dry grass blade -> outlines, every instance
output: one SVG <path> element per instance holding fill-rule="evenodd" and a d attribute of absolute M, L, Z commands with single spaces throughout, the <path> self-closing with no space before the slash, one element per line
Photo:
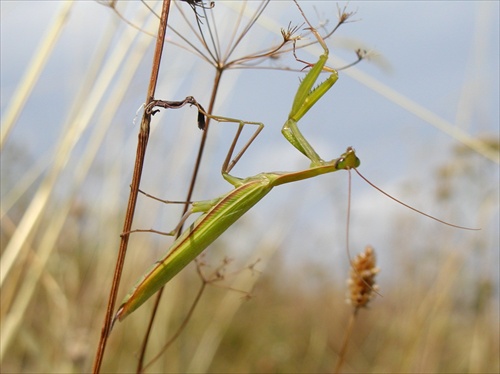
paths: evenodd
<path fill-rule="evenodd" d="M 73 5 L 73 1 L 66 1 L 62 3 L 59 13 L 48 29 L 45 36 L 37 49 L 34 53 L 33 58 L 24 76 L 12 98 L 7 110 L 3 113 L 1 123 L 2 123 L 0 135 L 0 149 L 2 148 L 11 130 L 22 111 L 27 100 L 39 78 L 41 73 L 55 46 L 61 34 L 70 12 Z"/>

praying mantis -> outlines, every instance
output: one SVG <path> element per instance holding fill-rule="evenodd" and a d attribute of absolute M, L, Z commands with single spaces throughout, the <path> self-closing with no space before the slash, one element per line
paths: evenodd
<path fill-rule="evenodd" d="M 323 49 L 323 53 L 302 80 L 295 96 L 289 116 L 282 128 L 282 134 L 293 146 L 311 161 L 308 169 L 291 172 L 268 172 L 245 178 L 239 178 L 229 174 L 231 170 L 263 128 L 263 123 L 244 121 L 207 114 L 194 98 L 190 97 L 181 102 L 153 101 L 146 110 L 152 111 L 153 107 L 173 108 L 189 104 L 197 106 L 200 113 L 219 122 L 228 122 L 239 123 L 238 130 L 229 150 L 221 170 L 223 178 L 234 186 L 233 190 L 215 199 L 209 201 L 193 202 L 189 213 L 202 213 L 179 237 L 171 246 L 167 254 L 148 271 L 125 298 L 115 315 L 114 320 L 122 320 L 133 312 L 191 262 L 224 232 L 271 191 L 276 186 L 315 177 L 322 174 L 355 168 L 361 164 L 352 147 L 348 147 L 339 158 L 328 161 L 323 160 L 305 138 L 298 127 L 298 122 L 335 83 L 339 77 L 337 71 L 326 66 L 329 54 L 326 44 L 320 35 L 306 18 L 309 28 Z M 257 129 L 249 141 L 232 161 L 231 159 L 240 134 L 245 125 L 255 125 Z M 328 78 L 314 87 L 322 71 L 330 72 Z M 198 115 L 198 126 L 203 126 Z M 346 17 L 340 19 L 339 24 L 345 21 Z"/>
<path fill-rule="evenodd" d="M 338 74 L 336 70 L 326 66 L 329 55 L 329 51 L 322 37 L 306 18 L 299 5 L 297 4 L 312 33 L 323 49 L 323 53 L 315 64 L 308 64 L 311 68 L 301 81 L 293 101 L 291 110 L 282 128 L 282 133 L 287 141 L 311 161 L 307 169 L 289 172 L 268 172 L 245 178 L 240 178 L 229 174 L 231 170 L 264 127 L 263 123 L 246 121 L 207 114 L 201 105 L 191 96 L 182 101 L 153 100 L 145 109 L 152 115 L 157 111 L 153 108 L 178 108 L 188 104 L 196 106 L 198 110 L 198 126 L 203 129 L 205 116 L 220 122 L 239 123 L 238 129 L 221 169 L 222 177 L 235 187 L 232 191 L 212 200 L 193 202 L 189 211 L 181 220 L 180 227 L 190 213 L 202 213 L 173 243 L 165 256 L 156 262 L 127 295 L 118 309 L 113 320 L 113 325 L 116 320 L 121 321 L 137 309 L 199 255 L 224 232 L 271 191 L 274 187 L 342 170 L 356 169 L 360 165 L 360 161 L 352 147 L 348 147 L 340 157 L 329 161 L 323 160 L 317 153 L 298 128 L 298 123 L 305 115 L 328 91 L 337 82 Z M 251 138 L 236 156 L 232 159 L 238 139 L 245 125 L 258 126 Z M 329 76 L 322 83 L 317 84 L 321 72 L 328 72 Z M 342 13 L 338 25 L 344 22 L 350 14 Z M 174 235 L 178 229 L 174 229 L 169 235 Z M 421 212 L 428 217 L 435 218 Z M 411 209 L 415 209 L 403 204 Z"/>

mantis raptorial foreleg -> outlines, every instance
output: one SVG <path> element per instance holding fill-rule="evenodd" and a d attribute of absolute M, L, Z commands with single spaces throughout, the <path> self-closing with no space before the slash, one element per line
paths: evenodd
<path fill-rule="evenodd" d="M 297 4 L 309 26 L 309 28 L 322 47 L 324 52 L 308 73 L 304 78 L 301 83 L 294 99 L 292 107 L 287 120 L 282 129 L 282 133 L 289 142 L 302 153 L 311 160 L 311 167 L 319 165 L 324 162 L 309 143 L 304 137 L 298 128 L 297 123 L 320 98 L 334 85 L 338 78 L 338 74 L 336 70 L 325 66 L 328 59 L 329 51 L 324 41 L 313 26 L 309 22 L 300 8 L 301 7 Z M 319 76 L 324 71 L 331 72 L 330 76 L 316 87 L 314 87 Z M 345 22 L 343 18 L 340 18 L 339 23 Z M 294 55 L 295 53 L 295 43 L 294 45 Z"/>

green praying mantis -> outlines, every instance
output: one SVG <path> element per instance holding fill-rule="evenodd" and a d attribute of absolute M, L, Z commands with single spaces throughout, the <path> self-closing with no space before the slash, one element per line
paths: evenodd
<path fill-rule="evenodd" d="M 177 108 L 186 104 L 195 105 L 198 109 L 198 126 L 203 128 L 205 116 L 220 122 L 230 122 L 239 124 L 237 132 L 222 166 L 222 177 L 234 186 L 233 190 L 217 198 L 207 201 L 193 202 L 190 211 L 181 220 L 180 227 L 190 213 L 202 213 L 174 242 L 166 255 L 155 263 L 152 267 L 137 283 L 121 304 L 116 313 L 113 322 L 117 320 L 121 321 L 137 309 L 176 275 L 275 187 L 281 185 L 315 177 L 319 175 L 344 170 L 356 169 L 361 163 L 351 146 L 338 158 L 328 161 L 323 160 L 305 138 L 298 127 L 298 123 L 323 95 L 334 85 L 338 78 L 337 70 L 325 66 L 330 52 L 322 38 L 301 11 L 311 31 L 323 49 L 323 53 L 315 64 L 307 64 L 312 67 L 301 82 L 295 96 L 289 116 L 282 128 L 282 133 L 289 143 L 310 160 L 310 167 L 304 170 L 289 172 L 274 172 L 262 173 L 246 178 L 239 178 L 228 174 L 263 128 L 263 124 L 207 114 L 192 96 L 178 102 L 155 100 L 146 108 L 151 114 L 155 114 L 154 107 L 169 108 Z M 232 160 L 232 158 L 238 139 L 245 125 L 253 125 L 258 127 L 248 142 Z M 328 77 L 316 86 L 319 76 L 324 71 L 329 73 Z M 350 15 L 343 13 L 338 25 L 344 22 Z M 168 234 L 174 235 L 177 229 Z"/>
<path fill-rule="evenodd" d="M 210 115 L 191 97 L 176 104 L 159 100 L 153 101 L 147 110 L 157 107 L 172 108 L 187 104 L 196 105 L 200 113 L 219 122 L 230 122 L 239 123 L 239 127 L 222 167 L 222 177 L 233 185 L 234 189 L 220 197 L 209 201 L 193 202 L 189 213 L 202 213 L 179 237 L 171 246 L 166 256 L 158 261 L 141 279 L 123 301 L 115 316 L 115 320 L 122 320 L 134 311 L 192 261 L 224 232 L 265 196 L 276 186 L 314 177 L 319 175 L 359 167 L 360 161 L 350 146 L 339 158 L 328 161 L 322 160 L 297 127 L 298 122 L 335 83 L 339 77 L 337 71 L 326 66 L 329 53 L 327 46 L 319 34 L 308 22 L 310 29 L 322 47 L 324 52 L 302 80 L 295 96 L 290 114 L 282 129 L 282 133 L 288 141 L 311 161 L 309 168 L 302 171 L 261 173 L 257 175 L 242 179 L 228 174 L 263 128 L 263 123 L 243 121 L 235 119 Z M 232 156 L 239 136 L 245 125 L 256 125 L 257 129 L 249 141 L 231 162 Z M 328 71 L 331 75 L 324 81 L 314 87 L 322 71 Z M 199 127 L 204 126 L 199 115 L 198 119 Z"/>

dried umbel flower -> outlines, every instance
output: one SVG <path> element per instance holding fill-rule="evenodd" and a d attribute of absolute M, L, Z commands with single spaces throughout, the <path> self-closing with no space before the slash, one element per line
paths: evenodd
<path fill-rule="evenodd" d="M 375 276 L 380 270 L 375 266 L 376 262 L 374 249 L 370 246 L 367 246 L 364 252 L 356 256 L 352 263 L 352 265 L 348 282 L 349 291 L 348 298 L 348 302 L 356 308 L 365 307 L 374 296 L 378 287 L 375 283 Z"/>

